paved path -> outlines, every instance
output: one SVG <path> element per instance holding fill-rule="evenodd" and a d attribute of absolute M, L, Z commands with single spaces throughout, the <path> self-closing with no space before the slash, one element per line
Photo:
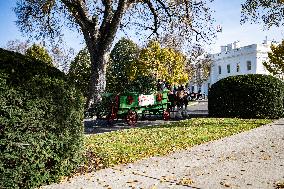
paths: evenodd
<path fill-rule="evenodd" d="M 189 150 L 177 152 L 167 156 L 150 158 L 131 164 L 116 166 L 112 168 L 105 169 L 88 174 L 79 176 L 72 179 L 68 182 L 42 187 L 46 189 L 104 189 L 108 188 L 117 189 L 137 188 L 144 189 L 188 188 L 217 189 L 227 188 L 256 189 L 273 189 L 278 182 L 284 182 L 284 119 L 277 121 L 273 124 L 260 127 L 247 132 L 242 133 L 215 141 L 196 146 Z"/>
<path fill-rule="evenodd" d="M 84 123 L 85 125 L 85 134 L 94 134 L 108 132 L 120 130 L 124 129 L 128 129 L 133 128 L 127 124 L 125 120 L 118 120 L 117 122 L 110 126 L 107 122 L 106 120 L 99 120 L 85 119 Z M 158 120 L 152 120 L 138 121 L 136 127 L 155 126 L 154 125 L 168 124 L 174 121 L 165 121 L 161 119 L 156 119 Z"/>
<path fill-rule="evenodd" d="M 198 101 L 194 106 L 190 106 L 187 108 L 187 112 L 189 115 L 189 117 L 207 117 L 208 115 L 208 101 L 206 100 L 201 100 L 203 101 Z"/>

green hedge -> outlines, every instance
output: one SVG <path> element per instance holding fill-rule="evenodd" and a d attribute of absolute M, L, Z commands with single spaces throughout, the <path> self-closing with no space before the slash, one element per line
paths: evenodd
<path fill-rule="evenodd" d="M 209 116 L 214 117 L 228 117 L 251 118 L 278 118 L 283 117 L 283 108 L 284 88 L 283 82 L 276 78 L 272 76 L 256 74 L 245 75 L 233 76 L 222 79 L 211 86 L 210 91 L 209 89 L 208 104 Z"/>
<path fill-rule="evenodd" d="M 83 115 L 83 97 L 68 83 L 64 74 L 55 68 L 50 67 L 43 63 L 28 58 L 20 54 L 7 51 L 0 49 L 0 188 L 32 188 L 48 183 L 57 181 L 61 176 L 70 174 L 72 170 L 80 164 L 82 160 L 83 127 L 82 123 Z"/>

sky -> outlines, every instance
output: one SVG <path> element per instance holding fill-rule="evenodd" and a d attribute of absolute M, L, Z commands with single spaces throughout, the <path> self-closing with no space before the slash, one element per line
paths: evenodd
<path fill-rule="evenodd" d="M 284 37 L 284 29 L 274 27 L 269 30 L 263 30 L 263 25 L 253 24 L 247 23 L 243 25 L 240 25 L 241 13 L 241 3 L 246 0 L 215 0 L 211 5 L 215 12 L 213 15 L 216 21 L 215 25 L 222 25 L 222 32 L 217 33 L 217 38 L 213 40 L 213 44 L 206 46 L 207 51 L 210 53 L 218 53 L 220 50 L 220 46 L 235 42 L 236 41 L 240 41 L 240 45 L 244 46 L 257 43 L 262 43 L 266 36 L 270 40 L 281 41 Z M 15 13 L 14 13 L 12 8 L 16 5 L 16 0 L 0 0 L 0 47 L 5 47 L 8 41 L 17 39 L 22 40 L 28 39 L 22 36 L 17 27 L 15 23 L 16 19 Z M 81 36 L 75 35 L 70 32 L 66 32 L 65 39 L 67 46 L 74 48 L 76 52 L 83 47 L 83 41 Z M 132 40 L 136 41 L 135 39 Z"/>
<path fill-rule="evenodd" d="M 243 25 L 240 24 L 241 14 L 241 3 L 245 3 L 245 0 L 215 0 L 213 4 L 215 11 L 214 15 L 216 20 L 216 23 L 221 25 L 223 29 L 221 33 L 217 33 L 217 37 L 214 44 L 209 47 L 212 49 L 212 52 L 220 52 L 220 46 L 235 42 L 236 41 L 240 41 L 240 45 L 243 46 L 262 43 L 267 36 L 268 40 L 277 41 L 281 41 L 284 37 L 284 27 L 280 28 L 274 27 L 269 30 L 263 30 L 263 25 L 259 24 L 254 24 L 246 23 Z"/>

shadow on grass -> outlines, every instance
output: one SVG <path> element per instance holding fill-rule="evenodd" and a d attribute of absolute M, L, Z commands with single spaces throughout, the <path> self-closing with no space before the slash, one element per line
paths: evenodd
<path fill-rule="evenodd" d="M 240 124 L 257 124 L 257 120 L 246 119 L 230 118 L 212 118 L 205 116 L 200 116 L 192 116 L 188 119 L 173 119 L 169 121 L 165 121 L 158 118 L 152 118 L 149 120 L 138 121 L 137 126 L 133 127 L 128 125 L 125 120 L 121 119 L 117 120 L 114 124 L 110 124 L 105 120 L 95 120 L 89 119 L 84 120 L 85 134 L 96 134 L 115 131 L 120 131 L 120 130 L 136 128 L 137 129 L 145 129 L 164 128 L 187 127 L 198 127 L 202 126 L 203 127 L 210 126 L 219 127 L 232 126 L 236 126 Z"/>
<path fill-rule="evenodd" d="M 253 124 L 262 125 L 263 123 L 256 119 L 250 119 L 230 118 L 214 118 L 206 117 L 203 117 L 199 118 L 194 118 L 182 120 L 177 121 L 169 123 L 170 124 L 165 124 L 153 126 L 146 126 L 139 128 L 142 129 L 146 129 L 163 128 L 167 128 L 186 127 L 230 127 L 242 125 L 247 124 Z"/>

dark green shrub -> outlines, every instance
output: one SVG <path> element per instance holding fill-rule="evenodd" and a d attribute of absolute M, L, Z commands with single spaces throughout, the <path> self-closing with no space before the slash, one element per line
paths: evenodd
<path fill-rule="evenodd" d="M 80 164 L 82 160 L 83 127 L 82 123 L 83 113 L 83 100 L 81 94 L 76 91 L 68 82 L 64 74 L 55 68 L 50 67 L 41 62 L 37 62 L 22 55 L 17 53 L 10 52 L 0 49 L 0 188 L 33 188 L 43 184 L 57 181 L 61 176 L 70 174 L 72 170 Z"/>
<path fill-rule="evenodd" d="M 283 105 L 284 91 L 283 82 L 278 79 L 271 76 L 266 75 L 254 74 L 255 75 L 249 74 L 251 75 L 245 75 L 233 76 L 225 78 L 219 81 L 212 85 L 209 92 L 208 101 L 208 105 L 209 115 L 213 117 L 228 117 L 251 118 L 276 118 L 283 117 Z"/>

